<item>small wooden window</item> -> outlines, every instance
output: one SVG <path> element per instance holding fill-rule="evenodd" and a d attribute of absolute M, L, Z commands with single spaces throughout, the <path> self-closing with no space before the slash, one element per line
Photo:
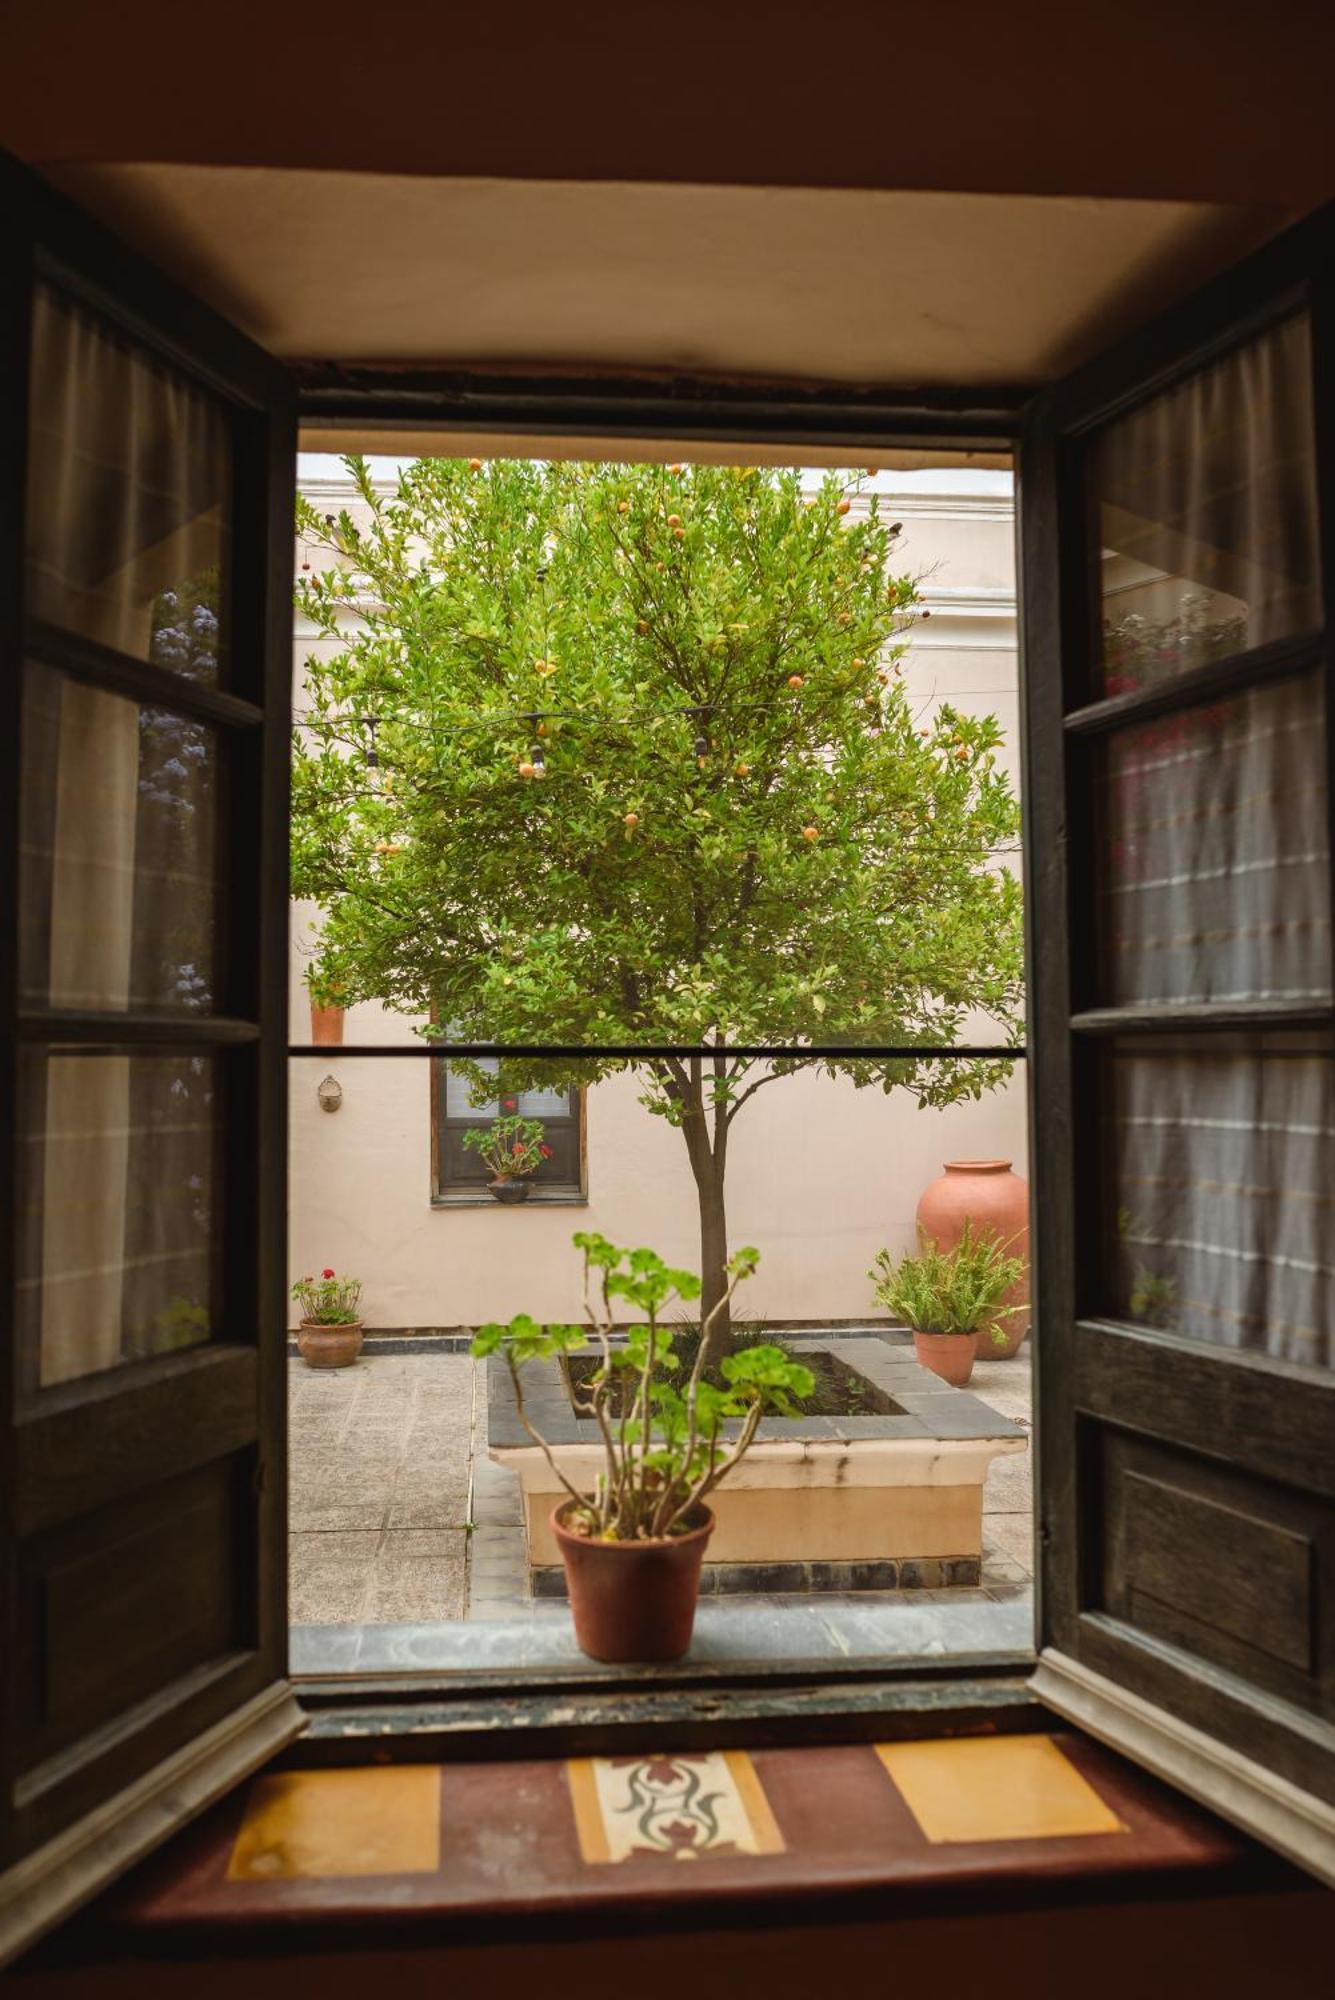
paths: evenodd
<path fill-rule="evenodd" d="M 517 1115 L 541 1121 L 549 1154 L 531 1177 L 533 1195 L 540 1199 L 580 1198 L 583 1192 L 583 1094 L 579 1089 L 564 1091 L 541 1089 L 515 1092 L 477 1105 L 468 1078 L 442 1058 L 432 1062 L 433 1142 L 433 1200 L 485 1199 L 491 1172 L 476 1149 L 464 1143 L 469 1131 L 485 1131 L 497 1117 Z M 496 1060 L 485 1058 L 478 1066 L 495 1074 Z"/>

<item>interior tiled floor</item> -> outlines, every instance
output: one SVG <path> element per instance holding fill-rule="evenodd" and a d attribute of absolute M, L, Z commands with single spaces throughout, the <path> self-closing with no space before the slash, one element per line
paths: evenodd
<path fill-rule="evenodd" d="M 482 1380 L 467 1354 L 371 1352 L 351 1370 L 319 1371 L 291 1362 L 291 1606 L 296 1664 L 312 1670 L 388 1665 L 457 1664 L 458 1640 L 440 1628 L 471 1626 L 468 1655 L 496 1653 L 495 1664 L 514 1664 L 518 1652 L 557 1666 L 570 1619 L 563 1602 L 536 1602 L 528 1597 L 517 1480 L 487 1458 Z M 1026 1452 L 994 1462 L 985 1492 L 983 1581 L 979 1590 L 918 1590 L 836 1598 L 737 1598 L 701 1605 L 694 1658 L 836 1656 L 859 1652 L 946 1651 L 1028 1646 L 1032 1560 L 1032 1464 Z M 970 1388 L 1004 1416 L 1030 1424 L 1031 1375 L 1026 1348 L 1013 1360 L 979 1362 Z M 892 1629 L 884 1623 L 891 1606 L 899 1609 Z"/>

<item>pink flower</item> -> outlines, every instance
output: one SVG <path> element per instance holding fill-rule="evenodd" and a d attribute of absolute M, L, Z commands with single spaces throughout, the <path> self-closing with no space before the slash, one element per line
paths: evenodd
<path fill-rule="evenodd" d="M 540 1155 L 544 1158 L 550 1158 L 552 1155 L 551 1148 L 544 1143 L 539 1146 Z"/>
<path fill-rule="evenodd" d="M 327 1280 L 334 1278 L 336 1274 L 334 1270 L 330 1268 L 325 1268 L 322 1272 L 322 1277 Z"/>

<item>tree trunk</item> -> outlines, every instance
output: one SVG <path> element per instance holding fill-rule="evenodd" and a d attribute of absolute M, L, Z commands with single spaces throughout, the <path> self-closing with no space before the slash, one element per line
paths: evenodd
<path fill-rule="evenodd" d="M 726 1149 L 726 1118 L 706 1112 L 703 1073 L 697 1059 L 692 1064 L 688 1083 L 684 1078 L 678 1096 L 682 1109 L 681 1127 L 697 1188 L 700 1223 L 701 1326 L 727 1293 L 728 1281 L 725 1269 L 728 1257 L 725 1193 Z M 729 1350 L 731 1338 L 731 1310 L 725 1305 L 710 1328 L 708 1367 Z"/>
<path fill-rule="evenodd" d="M 723 1166 L 710 1157 L 705 1175 L 697 1174 L 701 1251 L 700 1272 L 702 1283 L 700 1315 L 702 1325 L 727 1292 L 728 1282 L 725 1267 L 728 1259 L 727 1226 Z M 710 1330 L 709 1349 L 706 1367 L 712 1367 L 731 1347 L 731 1308 L 724 1305 Z"/>

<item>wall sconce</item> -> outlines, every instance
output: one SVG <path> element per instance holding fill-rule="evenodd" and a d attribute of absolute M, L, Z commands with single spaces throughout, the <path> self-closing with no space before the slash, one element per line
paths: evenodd
<path fill-rule="evenodd" d="M 332 1075 L 327 1075 L 317 1087 L 317 1095 L 321 1108 L 328 1113 L 336 1112 L 342 1104 L 343 1094 L 341 1086 Z"/>

